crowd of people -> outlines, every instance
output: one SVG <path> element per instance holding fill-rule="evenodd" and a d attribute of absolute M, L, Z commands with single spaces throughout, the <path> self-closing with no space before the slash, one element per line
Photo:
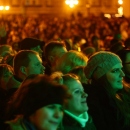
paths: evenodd
<path fill-rule="evenodd" d="M 130 130 L 130 19 L 125 17 L 108 19 L 104 17 L 98 17 L 94 16 L 86 17 L 79 13 L 77 15 L 73 15 L 69 18 L 46 18 L 41 15 L 35 16 L 36 17 L 18 15 L 3 17 L 0 22 L 1 27 L 0 28 L 0 129 L 3 130 Z"/>

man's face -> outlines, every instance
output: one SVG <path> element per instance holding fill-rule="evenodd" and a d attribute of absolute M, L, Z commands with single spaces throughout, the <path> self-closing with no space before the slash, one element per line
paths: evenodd
<path fill-rule="evenodd" d="M 42 56 L 43 51 L 41 50 L 40 46 L 35 46 L 37 47 L 31 48 L 31 50 L 36 51 L 39 55 L 41 58 Z"/>
<path fill-rule="evenodd" d="M 42 61 L 39 55 L 32 54 L 29 56 L 30 60 L 29 64 L 26 68 L 26 74 L 27 76 L 31 74 L 44 74 L 45 72 L 45 68 L 42 64 Z"/>

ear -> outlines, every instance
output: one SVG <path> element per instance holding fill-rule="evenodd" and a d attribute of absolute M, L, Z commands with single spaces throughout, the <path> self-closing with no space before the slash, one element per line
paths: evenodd
<path fill-rule="evenodd" d="M 49 56 L 48 59 L 51 64 L 54 60 L 54 57 L 53 56 Z"/>
<path fill-rule="evenodd" d="M 25 66 L 21 66 L 20 68 L 20 72 L 24 74 L 25 75 L 27 75 L 26 71 L 26 67 Z"/>

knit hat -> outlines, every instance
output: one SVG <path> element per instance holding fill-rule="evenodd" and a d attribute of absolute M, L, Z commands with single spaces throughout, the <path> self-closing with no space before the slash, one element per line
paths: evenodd
<path fill-rule="evenodd" d="M 99 51 L 101 52 L 97 52 L 90 57 L 87 63 L 87 65 L 84 70 L 85 72 L 86 78 L 91 79 L 93 76 L 96 79 L 98 79 L 108 72 L 113 66 L 119 63 L 122 63 L 121 59 L 115 54 L 110 52 L 104 51 Z"/>
<path fill-rule="evenodd" d="M 37 110 L 45 106 L 53 104 L 59 104 L 63 105 L 66 97 L 67 97 L 67 92 L 66 87 L 62 86 L 64 85 L 59 85 L 52 82 L 48 76 L 39 74 L 40 75 L 29 75 L 34 77 L 30 77 L 24 81 L 20 87 L 19 91 L 18 92 L 19 103 L 17 104 L 16 109 L 18 109 L 19 113 L 17 114 L 22 114 L 27 117 L 34 113 Z"/>
<path fill-rule="evenodd" d="M 43 46 L 44 44 L 44 42 L 39 40 L 40 39 L 30 38 L 26 38 L 24 39 L 18 43 L 19 45 L 19 49 L 22 50 L 30 50 L 32 48 L 39 46 Z"/>

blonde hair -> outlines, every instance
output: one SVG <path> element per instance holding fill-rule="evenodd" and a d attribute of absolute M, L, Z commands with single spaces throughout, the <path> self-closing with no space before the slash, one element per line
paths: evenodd
<path fill-rule="evenodd" d="M 86 66 L 87 64 L 88 59 L 83 53 L 73 50 L 66 52 L 57 62 L 53 69 L 53 71 L 60 71 L 64 74 L 68 73 L 69 72 L 74 68 L 78 66 Z"/>

